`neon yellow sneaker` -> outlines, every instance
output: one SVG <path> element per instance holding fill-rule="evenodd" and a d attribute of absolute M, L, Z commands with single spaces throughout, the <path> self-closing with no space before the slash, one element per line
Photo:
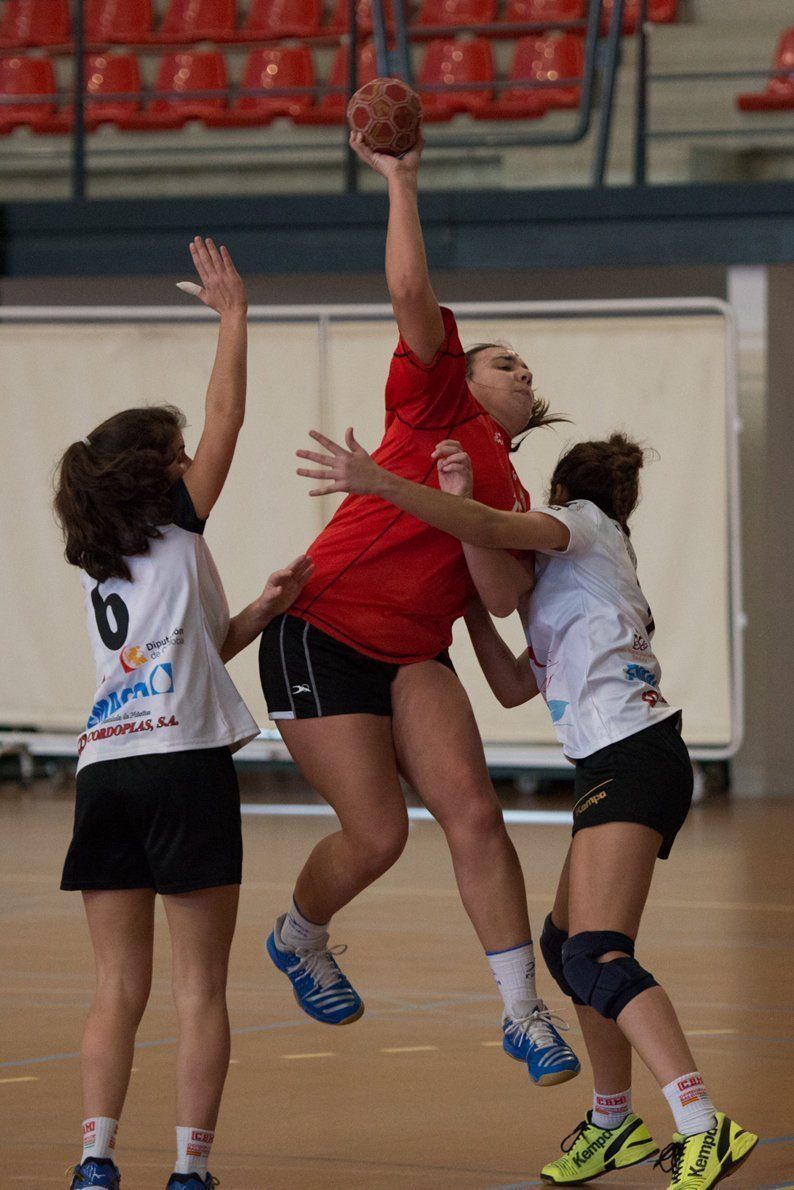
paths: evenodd
<path fill-rule="evenodd" d="M 721 1112 L 717 1112 L 712 1130 L 684 1137 L 676 1133 L 671 1143 L 661 1153 L 655 1165 L 672 1174 L 672 1180 L 668 1190 L 707 1190 L 734 1172 L 747 1158 L 758 1143 L 758 1136 L 744 1129 Z"/>
<path fill-rule="evenodd" d="M 605 1129 L 591 1123 L 592 1112 L 588 1111 L 587 1116 L 561 1143 L 564 1156 L 544 1166 L 540 1175 L 542 1179 L 561 1186 L 585 1183 L 608 1173 L 637 1164 L 658 1153 L 658 1148 L 640 1117 L 630 1112 L 621 1125 L 613 1129 Z"/>

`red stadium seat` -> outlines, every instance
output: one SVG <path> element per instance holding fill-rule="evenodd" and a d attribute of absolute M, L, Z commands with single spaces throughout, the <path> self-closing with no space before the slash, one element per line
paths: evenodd
<path fill-rule="evenodd" d="M 56 87 L 53 67 L 50 59 L 37 59 L 18 56 L 0 57 L 0 98 L 19 96 L 19 101 L 0 105 L 0 135 L 6 135 L 15 127 L 24 125 L 32 127 L 43 123 L 54 115 L 56 104 Z M 32 102 L 39 97 L 50 97 L 49 102 Z"/>
<path fill-rule="evenodd" d="M 151 38 L 153 19 L 152 0 L 87 0 L 86 11 L 86 39 L 91 43 L 101 43 L 131 45 L 144 43 Z"/>
<path fill-rule="evenodd" d="M 323 32 L 337 36 L 348 32 L 348 0 L 337 0 L 328 24 Z M 357 30 L 360 36 L 369 36 L 373 33 L 372 0 L 357 0 L 356 10 L 357 20 Z M 393 31 L 394 21 L 391 0 L 384 0 L 384 10 L 387 28 Z"/>
<path fill-rule="evenodd" d="M 675 23 L 677 5 L 675 0 L 648 0 L 648 20 L 657 23 Z M 631 34 L 635 32 L 639 13 L 639 0 L 626 0 L 623 13 L 622 28 L 622 34 Z M 614 0 L 603 0 L 602 9 L 602 33 L 607 32 L 614 6 Z"/>
<path fill-rule="evenodd" d="M 586 0 L 507 0 L 502 18 L 502 23 L 513 24 L 536 22 L 548 23 L 551 27 L 560 22 L 580 20 L 586 17 Z"/>
<path fill-rule="evenodd" d="M 0 24 L 0 50 L 37 46 L 63 45 L 70 40 L 70 20 L 68 0 L 7 0 Z"/>
<path fill-rule="evenodd" d="M 158 43 L 195 43 L 203 40 L 220 41 L 233 39 L 235 35 L 236 13 L 236 0 L 170 0 L 160 28 L 149 39 Z"/>
<path fill-rule="evenodd" d="M 549 82 L 559 79 L 581 78 L 584 70 L 584 51 L 581 37 L 571 34 L 549 34 L 542 36 L 522 38 L 517 44 L 514 58 L 509 77 L 511 83 Z M 581 85 L 526 90 L 520 86 L 512 86 L 505 89 L 495 102 L 485 106 L 475 115 L 480 119 L 509 119 L 536 118 L 553 109 L 576 108 L 580 102 Z"/>
<path fill-rule="evenodd" d="M 496 18 L 496 0 L 423 0 L 413 27 L 418 34 L 424 27 L 439 27 L 449 26 L 476 30 L 476 26 L 493 23 Z"/>
<path fill-rule="evenodd" d="M 794 28 L 790 28 L 781 34 L 773 63 L 773 69 L 777 71 L 788 71 L 788 77 L 779 76 L 770 78 L 764 92 L 740 94 L 737 98 L 738 107 L 744 111 L 794 110 Z"/>
<path fill-rule="evenodd" d="M 319 36 L 322 16 L 322 0 L 252 0 L 243 27 L 236 32 L 236 40 L 277 40 L 289 37 L 304 38 L 311 38 Z"/>
<path fill-rule="evenodd" d="M 475 113 L 493 99 L 492 85 L 470 90 L 454 90 L 456 85 L 472 83 L 492 84 L 494 75 L 490 42 L 481 38 L 468 41 L 434 40 L 429 43 L 418 75 L 417 88 L 421 96 L 424 120 L 433 122 L 446 121 L 459 112 Z M 443 91 L 426 91 L 426 87 L 442 83 L 447 89 Z"/>
<path fill-rule="evenodd" d="M 251 51 L 246 61 L 241 84 L 242 89 L 310 88 L 315 85 L 314 69 L 310 51 L 304 47 L 286 47 Z M 209 114 L 203 118 L 206 125 L 212 127 L 238 127 L 267 125 L 280 116 L 290 116 L 294 119 L 314 103 L 314 94 L 308 93 L 303 95 L 285 96 L 239 96 L 228 111 Z"/>
<path fill-rule="evenodd" d="M 147 109 L 121 118 L 117 122 L 122 129 L 140 131 L 180 128 L 191 119 L 203 119 L 225 110 L 228 87 L 224 58 L 218 52 L 186 52 L 165 55 L 159 67 L 155 87 L 155 92 L 217 92 L 217 98 L 211 94 L 205 97 L 169 97 L 155 98 Z"/>
<path fill-rule="evenodd" d="M 118 123 L 140 111 L 141 105 L 141 91 L 138 61 L 134 55 L 112 54 L 94 54 L 86 57 L 85 78 L 85 109 L 84 124 L 87 131 L 93 131 L 103 123 Z M 72 131 L 74 122 L 74 107 L 71 103 L 33 128 L 36 133 L 66 133 Z M 105 97 L 118 94 L 133 95 L 128 99 L 111 99 Z"/>
<path fill-rule="evenodd" d="M 342 45 L 336 51 L 327 80 L 329 87 L 342 88 L 337 92 L 327 92 L 316 106 L 305 111 L 294 118 L 296 124 L 344 124 L 348 97 L 348 46 Z M 357 86 L 361 86 L 377 77 L 378 73 L 375 47 L 371 42 L 360 47 L 358 52 L 357 75 Z"/>

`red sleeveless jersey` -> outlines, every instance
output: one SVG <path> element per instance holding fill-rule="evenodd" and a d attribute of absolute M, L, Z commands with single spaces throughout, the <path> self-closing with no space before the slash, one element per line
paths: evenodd
<path fill-rule="evenodd" d="M 316 571 L 290 612 L 343 643 L 376 660 L 406 665 L 430 659 L 451 645 L 453 622 L 463 614 L 474 590 L 459 540 L 423 523 L 375 496 L 349 495 L 309 549 Z M 431 455 L 438 442 L 446 438 L 458 439 L 473 461 L 475 500 L 502 510 L 529 509 L 529 498 L 510 462 L 508 434 L 471 395 L 466 379 L 466 361 L 452 311 L 442 308 L 446 338 L 430 364 L 421 363 L 401 337 L 393 357 L 386 388 L 386 425 L 384 438 L 372 458 L 394 474 L 438 488 L 436 465 Z"/>

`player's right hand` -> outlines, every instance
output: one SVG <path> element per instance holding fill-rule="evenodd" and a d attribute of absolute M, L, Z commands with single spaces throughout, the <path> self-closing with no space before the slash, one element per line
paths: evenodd
<path fill-rule="evenodd" d="M 215 310 L 221 315 L 246 312 L 248 303 L 244 282 L 238 273 L 227 249 L 223 245 L 218 249 L 211 238 L 204 239 L 197 235 L 190 243 L 191 257 L 203 286 L 194 295 L 206 305 Z"/>
<path fill-rule="evenodd" d="M 423 145 L 421 136 L 415 147 L 400 157 L 396 157 L 374 151 L 365 143 L 362 132 L 351 132 L 349 139 L 349 144 L 360 160 L 388 180 L 403 175 L 415 178 L 418 172 Z"/>
<path fill-rule="evenodd" d="M 437 470 L 440 490 L 452 494 L 471 498 L 473 490 L 473 472 L 471 459 L 457 440 L 444 440 L 438 443 L 431 457 L 437 460 Z"/>

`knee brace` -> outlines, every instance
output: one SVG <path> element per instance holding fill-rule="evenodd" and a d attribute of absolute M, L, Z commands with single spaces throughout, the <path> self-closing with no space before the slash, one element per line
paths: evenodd
<path fill-rule="evenodd" d="M 584 1003 L 594 1008 L 601 1015 L 614 1021 L 629 1002 L 643 991 L 657 985 L 652 975 L 641 967 L 634 957 L 634 943 L 628 936 L 612 931 L 582 932 L 568 939 L 562 947 L 563 970 L 566 981 Z M 601 964 L 597 958 L 611 951 L 620 951 L 629 956 L 613 959 Z"/>
<path fill-rule="evenodd" d="M 563 968 L 563 945 L 568 939 L 568 934 L 556 926 L 553 922 L 551 914 L 546 917 L 540 939 L 540 948 L 549 971 L 562 992 L 576 1004 L 583 1004 L 582 1000 L 578 997 L 566 980 Z"/>

